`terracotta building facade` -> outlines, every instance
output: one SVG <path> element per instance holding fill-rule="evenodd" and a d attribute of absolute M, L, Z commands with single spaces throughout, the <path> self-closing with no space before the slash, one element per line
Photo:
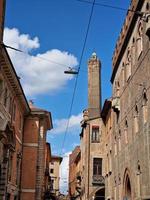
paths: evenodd
<path fill-rule="evenodd" d="M 113 172 L 114 176 L 113 189 L 113 197 L 115 200 L 128 199 L 138 200 L 150 199 L 150 136 L 149 132 L 150 126 L 150 95 L 149 91 L 150 83 L 150 10 L 150 0 L 137 0 L 135 1 L 131 1 L 130 9 L 136 12 L 132 12 L 128 11 L 123 27 L 116 45 L 116 47 L 113 58 L 113 70 L 111 80 L 113 87 L 113 95 L 112 106 L 114 110 L 113 115 Z"/>
<path fill-rule="evenodd" d="M 46 191 L 45 178 L 45 173 L 47 173 L 47 168 L 45 161 L 45 156 L 47 156 L 47 150 L 46 136 L 47 130 L 51 130 L 52 126 L 51 114 L 50 113 L 44 110 L 37 108 L 31 103 L 30 104 L 31 113 L 25 118 L 24 127 L 23 148 L 22 170 L 21 183 L 21 199 L 25 200 L 30 199 L 34 199 L 38 200 L 43 199 Z"/>
<path fill-rule="evenodd" d="M 69 195 L 70 199 L 80 199 L 81 191 L 81 153 L 80 146 L 76 146 L 75 148 L 69 156 L 69 187 L 68 185 L 69 189 Z"/>
<path fill-rule="evenodd" d="M 46 174 L 47 167 L 49 167 L 49 163 L 51 154 L 49 149 L 50 147 L 46 142 L 46 135 L 48 129 L 49 131 L 52 127 L 52 122 L 51 113 L 45 110 L 39 109 L 28 103 L 25 96 L 19 79 L 5 47 L 3 43 L 4 13 L 5 13 L 5 0 L 0 0 L 0 199 L 15 200 L 24 199 L 44 199 L 44 196 L 47 189 L 48 188 L 49 174 Z"/>
<path fill-rule="evenodd" d="M 52 121 L 50 112 L 40 109 L 36 108 L 31 105 L 29 105 L 24 94 L 20 83 L 10 59 L 8 54 L 5 48 L 3 47 L 1 52 L 0 81 L 0 197 L 3 199 L 43 199 L 45 192 L 46 188 L 44 180 L 46 167 L 45 162 L 46 136 L 46 132 L 52 128 Z"/>

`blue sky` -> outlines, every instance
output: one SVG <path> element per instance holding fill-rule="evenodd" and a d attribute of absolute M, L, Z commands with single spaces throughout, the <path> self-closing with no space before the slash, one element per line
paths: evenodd
<path fill-rule="evenodd" d="M 34 99 L 35 105 L 51 111 L 53 120 L 54 128 L 52 132 L 50 132 L 47 139 L 51 144 L 52 150 L 56 155 L 63 152 L 66 156 L 79 142 L 79 134 L 80 132 L 79 123 L 82 111 L 87 107 L 87 61 L 94 50 L 100 59 L 102 64 L 102 102 L 111 96 L 111 86 L 110 81 L 112 66 L 111 61 L 115 45 L 123 23 L 126 11 L 118 10 L 99 6 L 95 6 L 85 50 L 81 66 L 72 112 L 69 129 L 65 141 L 64 148 L 62 151 L 62 144 L 70 107 L 74 86 L 75 78 L 68 75 L 64 75 L 63 71 L 69 66 L 77 67 L 80 58 L 86 31 L 91 8 L 91 4 L 82 3 L 76 0 L 15 0 L 7 1 L 5 24 L 5 43 L 18 48 L 22 49 L 30 55 L 9 51 L 15 67 L 18 73 L 21 78 L 22 84 L 28 99 Z M 105 0 L 96 0 L 97 3 L 101 3 L 128 8 L 130 0 L 123 1 Z M 57 62 L 63 65 L 58 65 L 49 61 Z M 37 57 L 45 58 L 50 61 L 43 60 Z"/>

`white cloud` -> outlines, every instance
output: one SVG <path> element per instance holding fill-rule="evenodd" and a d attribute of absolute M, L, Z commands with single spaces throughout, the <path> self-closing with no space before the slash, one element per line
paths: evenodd
<path fill-rule="evenodd" d="M 67 193 L 68 187 L 68 182 L 69 168 L 69 154 L 71 154 L 71 152 L 66 152 L 64 155 L 63 160 L 60 167 L 60 191 L 63 193 Z"/>
<path fill-rule="evenodd" d="M 11 58 L 15 68 L 18 74 L 21 78 L 21 82 L 26 95 L 31 96 L 47 93 L 51 94 L 62 88 L 66 85 L 69 80 L 74 77 L 69 75 L 64 74 L 64 70 L 66 70 L 68 66 L 74 67 L 78 64 L 77 59 L 74 55 L 70 54 L 67 52 L 56 49 L 49 50 L 41 54 L 33 55 L 28 55 L 31 51 L 40 47 L 39 39 L 36 37 L 32 38 L 27 34 L 20 34 L 19 30 L 15 28 L 11 29 L 5 27 L 4 34 L 4 42 L 6 45 L 14 47 L 23 50 L 28 54 L 21 53 L 10 49 L 8 49 L 9 54 Z M 49 62 L 53 60 L 55 62 Z M 63 65 L 56 64 L 58 63 Z"/>
<path fill-rule="evenodd" d="M 69 120 L 69 123 L 68 132 L 74 132 L 79 131 L 80 127 L 80 123 L 82 119 L 82 113 L 77 114 L 79 115 L 72 115 Z M 67 123 L 68 123 L 68 119 L 57 119 L 53 121 L 54 127 L 52 131 L 51 129 L 51 134 L 57 134 L 62 133 L 66 131 Z"/>

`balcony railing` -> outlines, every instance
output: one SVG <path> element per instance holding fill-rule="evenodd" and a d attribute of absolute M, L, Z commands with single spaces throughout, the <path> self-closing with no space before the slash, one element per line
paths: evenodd
<path fill-rule="evenodd" d="M 98 185 L 105 185 L 105 180 L 103 176 L 101 175 L 93 175 L 93 178 L 92 183 Z"/>

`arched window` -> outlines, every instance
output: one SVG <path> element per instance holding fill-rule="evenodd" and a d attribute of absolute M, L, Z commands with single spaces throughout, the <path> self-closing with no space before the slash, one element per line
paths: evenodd
<path fill-rule="evenodd" d="M 112 172 L 112 151 L 110 150 L 109 165 L 109 172 Z"/>
<path fill-rule="evenodd" d="M 138 25 L 137 36 L 137 57 L 139 58 L 143 50 L 143 38 L 142 40 L 143 32 L 143 28 L 142 21 L 140 21 Z"/>
<path fill-rule="evenodd" d="M 137 104 L 135 107 L 134 120 L 134 131 L 136 134 L 139 130 L 138 117 L 139 114 Z"/>
<path fill-rule="evenodd" d="M 119 199 L 121 199 L 121 193 L 122 195 L 121 186 L 121 176 L 119 172 L 118 177 L 118 181 L 119 189 L 118 187 L 119 192 L 118 190 L 119 194 Z"/>
<path fill-rule="evenodd" d="M 121 130 L 119 130 L 118 139 L 118 148 L 120 152 L 121 150 Z"/>
<path fill-rule="evenodd" d="M 115 135 L 114 142 L 114 154 L 116 157 L 117 153 L 117 139 Z"/>
<path fill-rule="evenodd" d="M 129 46 L 128 48 L 126 62 L 126 81 L 128 81 L 131 75 L 131 50 Z"/>
<path fill-rule="evenodd" d="M 132 45 L 131 53 L 132 55 L 132 65 L 134 66 L 136 61 L 136 57 L 135 44 L 135 38 L 133 36 Z"/>
<path fill-rule="evenodd" d="M 119 81 L 117 81 L 116 86 L 116 96 L 119 97 L 120 95 L 120 85 Z"/>
<path fill-rule="evenodd" d="M 149 11 L 150 6 L 148 1 L 146 5 L 146 10 Z"/>
<path fill-rule="evenodd" d="M 138 159 L 137 166 L 137 170 L 136 168 L 137 172 L 136 174 L 137 176 L 137 182 L 136 180 L 137 184 L 137 193 L 139 197 L 140 195 L 140 188 L 141 182 L 140 184 L 141 180 L 140 181 L 141 169 L 140 162 Z"/>
<path fill-rule="evenodd" d="M 8 96 L 8 92 L 7 88 L 5 88 L 4 93 L 4 104 L 5 108 L 7 105 Z"/>
<path fill-rule="evenodd" d="M 122 68 L 122 85 L 124 88 L 125 82 L 125 66 L 123 61 Z"/>
<path fill-rule="evenodd" d="M 3 92 L 3 81 L 4 80 L 0 79 L 0 100 Z"/>
<path fill-rule="evenodd" d="M 92 136 L 91 137 L 92 143 L 96 143 L 100 142 L 99 133 L 99 126 L 92 126 Z"/>
<path fill-rule="evenodd" d="M 126 118 L 125 123 L 124 134 L 125 140 L 126 145 L 128 142 L 128 122 Z"/>
<path fill-rule="evenodd" d="M 147 98 L 146 92 L 144 92 L 143 95 L 143 104 L 142 102 L 143 110 L 143 123 L 145 124 L 147 122 L 148 114 L 148 108 L 147 103 L 148 99 Z"/>

